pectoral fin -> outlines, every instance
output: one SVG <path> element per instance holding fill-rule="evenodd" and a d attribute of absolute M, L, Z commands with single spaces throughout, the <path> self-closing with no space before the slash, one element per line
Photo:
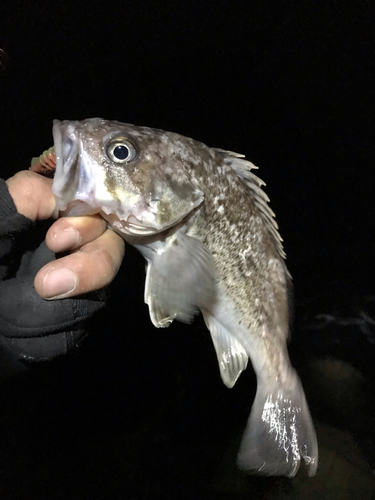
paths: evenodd
<path fill-rule="evenodd" d="M 155 254 L 154 258 L 148 263 L 145 290 L 145 301 L 149 306 L 151 320 L 156 327 L 167 327 L 175 319 L 189 323 L 200 308 L 208 305 L 214 299 L 215 291 L 215 270 L 213 261 L 210 253 L 203 243 L 180 232 L 174 235 L 168 239 L 165 246 Z"/>
<path fill-rule="evenodd" d="M 211 315 L 207 311 L 203 310 L 202 312 L 207 326 L 210 331 L 213 342 L 216 352 L 222 380 L 225 385 L 229 388 L 233 387 L 241 373 L 247 368 L 248 357 L 245 350 L 237 339 L 218 321 Z"/>

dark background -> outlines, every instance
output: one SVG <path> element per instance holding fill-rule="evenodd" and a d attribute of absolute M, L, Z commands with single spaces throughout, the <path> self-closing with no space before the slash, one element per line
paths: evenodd
<path fill-rule="evenodd" d="M 81 119 L 96 116 L 175 131 L 214 146 L 239 152 L 258 165 L 279 224 L 295 286 L 296 324 L 318 312 L 353 315 L 353 303 L 373 294 L 374 216 L 374 67 L 374 3 L 365 0 L 312 2 L 288 1 L 181 1 L 75 2 L 68 0 L 22 2 L 17 0 L 0 5 L 0 47 L 6 54 L 0 67 L 0 173 L 3 178 L 29 166 L 30 159 L 52 145 L 51 125 L 53 119 Z M 233 393 L 221 387 L 213 349 L 201 319 L 192 326 L 174 325 L 168 330 L 154 331 L 143 303 L 144 263 L 130 248 L 114 289 L 104 326 L 94 333 L 79 353 L 32 371 L 28 376 L 7 385 L 6 423 L 9 427 L 0 474 L 5 489 L 2 498 L 107 498 L 167 498 L 182 498 L 204 490 L 217 456 L 225 451 L 235 413 L 243 425 L 250 407 L 254 381 L 251 373 L 244 375 Z M 296 365 L 307 350 L 351 359 L 371 376 L 371 344 L 332 340 L 323 348 L 319 336 L 307 345 L 296 327 Z M 314 310 L 303 309 L 303 303 L 312 303 Z M 122 437 L 125 428 L 134 441 Z M 150 431 L 141 434 L 142 421 Z"/>

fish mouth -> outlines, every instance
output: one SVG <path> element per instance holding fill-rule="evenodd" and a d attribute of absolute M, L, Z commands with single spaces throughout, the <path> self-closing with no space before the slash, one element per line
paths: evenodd
<path fill-rule="evenodd" d="M 56 167 L 52 191 L 55 196 L 56 204 L 55 213 L 59 212 L 64 216 L 78 216 L 95 214 L 100 212 L 101 208 L 95 196 L 95 176 L 89 167 L 83 168 L 80 150 L 80 138 L 78 128 L 78 122 L 54 120 L 53 125 L 53 134 L 56 157 Z"/>
<path fill-rule="evenodd" d="M 74 168 L 78 157 L 78 145 L 74 131 L 74 125 L 56 120 L 53 121 L 53 135 L 56 157 L 56 168 L 52 190 L 56 200 L 56 211 L 65 211 L 69 205 L 75 198 L 74 194 L 76 190 L 78 182 L 77 176 Z"/>
<path fill-rule="evenodd" d="M 69 171 L 77 157 L 78 153 L 78 146 L 75 135 L 75 129 L 73 123 L 65 123 L 58 120 L 54 120 L 53 125 L 53 134 L 56 157 L 56 168 L 62 169 L 66 171 Z"/>
<path fill-rule="evenodd" d="M 157 228 L 143 223 L 133 215 L 128 216 L 126 219 L 122 219 L 117 215 L 111 212 L 107 213 L 101 207 L 93 207 L 87 202 L 80 200 L 74 200 L 65 205 L 61 205 L 59 209 L 59 216 L 81 216 L 99 214 L 117 231 L 125 235 L 134 236 L 148 236 L 156 234 L 165 230 L 165 228 Z"/>

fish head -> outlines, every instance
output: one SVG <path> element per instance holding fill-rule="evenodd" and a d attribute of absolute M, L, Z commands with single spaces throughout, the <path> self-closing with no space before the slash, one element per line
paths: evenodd
<path fill-rule="evenodd" d="M 52 189 L 56 199 L 56 209 L 64 215 L 72 216 L 99 213 L 117 230 L 124 234 L 133 235 L 148 235 L 158 233 L 176 224 L 203 202 L 203 193 L 188 174 L 181 156 L 174 145 L 173 136 L 182 137 L 164 131 L 106 120 L 94 118 L 81 121 L 54 121 L 53 132 L 56 154 L 56 170 Z"/>

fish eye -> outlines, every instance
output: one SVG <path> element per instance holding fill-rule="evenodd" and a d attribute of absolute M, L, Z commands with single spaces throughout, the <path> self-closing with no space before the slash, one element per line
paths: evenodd
<path fill-rule="evenodd" d="M 112 161 L 119 164 L 124 164 L 128 163 L 133 160 L 136 156 L 137 152 L 135 146 L 128 139 L 121 137 L 115 137 L 106 147 L 106 153 L 108 158 Z"/>

